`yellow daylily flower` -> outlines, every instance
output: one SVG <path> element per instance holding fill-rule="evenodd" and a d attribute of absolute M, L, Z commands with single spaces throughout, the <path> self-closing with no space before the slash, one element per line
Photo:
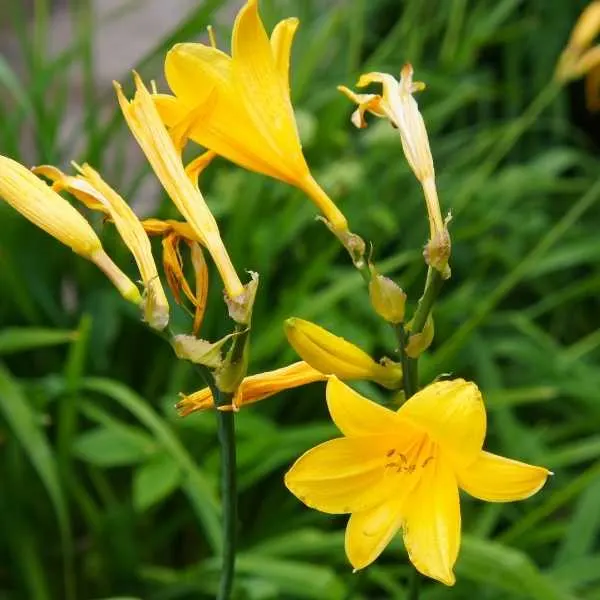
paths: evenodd
<path fill-rule="evenodd" d="M 236 410 L 244 406 L 260 401 L 284 390 L 290 389 L 318 381 L 323 381 L 328 377 L 304 362 L 300 361 L 279 369 L 245 377 L 242 381 L 233 399 L 232 405 L 219 408 L 223 410 Z M 194 412 L 201 411 L 214 407 L 214 402 L 210 388 L 207 387 L 184 397 L 177 405 L 177 410 L 182 417 Z"/>
<path fill-rule="evenodd" d="M 361 128 L 366 127 L 365 113 L 368 112 L 380 118 L 387 118 L 399 132 L 403 150 L 408 163 L 422 186 L 426 202 L 430 229 L 430 241 L 426 250 L 426 259 L 429 264 L 444 274 L 445 277 L 449 277 L 448 261 L 450 253 L 450 239 L 446 222 L 442 216 L 436 187 L 434 165 L 425 124 L 413 94 L 426 88 L 424 82 L 413 82 L 413 67 L 408 63 L 402 69 L 399 82 L 390 74 L 375 72 L 360 75 L 357 87 L 365 87 L 375 82 L 382 85 L 382 94 L 357 94 L 344 86 L 338 86 L 339 90 L 359 106 L 352 116 L 352 121 L 355 126 Z"/>
<path fill-rule="evenodd" d="M 344 436 L 318 445 L 299 458 L 285 476 L 286 487 L 308 506 L 330 514 L 351 514 L 346 531 L 345 546 L 348 559 L 355 569 L 364 569 L 377 558 L 400 529 L 410 560 L 421 573 L 448 585 L 455 583 L 453 569 L 459 550 L 461 535 L 461 521 L 458 487 L 477 498 L 493 502 L 506 502 L 524 499 L 536 493 L 544 484 L 550 472 L 546 469 L 498 456 L 482 450 L 486 429 L 486 413 L 480 392 L 475 384 L 459 379 L 433 383 L 414 395 L 397 411 L 392 411 L 361 396 L 333 376 L 327 383 L 327 403 L 332 419 Z"/>
<path fill-rule="evenodd" d="M 232 37 L 232 56 L 228 55 L 214 47 L 196 43 L 177 44 L 168 52 L 165 63 L 165 76 L 174 96 L 156 94 L 155 102 L 165 123 L 172 128 L 184 123 L 190 138 L 244 168 L 273 177 L 297 187 L 307 194 L 322 212 L 336 233 L 344 235 L 347 231 L 346 218 L 311 175 L 302 151 L 290 97 L 289 68 L 291 45 L 298 23 L 297 18 L 288 18 L 278 23 L 269 38 L 259 15 L 257 0 L 248 0 L 236 17 Z"/>
<path fill-rule="evenodd" d="M 143 300 L 136 286 L 113 262 L 105 252 L 98 237 L 90 225 L 78 211 L 48 185 L 23 165 L 7 157 L 0 156 L 0 196 L 30 221 L 78 254 L 94 262 L 109 278 L 125 299 L 135 304 L 140 304 Z"/>
<path fill-rule="evenodd" d="M 151 95 L 138 75 L 134 73 L 136 92 L 131 102 L 126 99 L 119 84 L 115 82 L 115 87 L 120 105 L 126 121 L 165 190 L 193 230 L 198 239 L 211 255 L 220 274 L 228 295 L 234 299 L 244 294 L 244 287 L 240 281 L 221 238 L 218 226 L 197 185 L 196 179 L 198 172 L 197 164 L 206 165 L 205 154 L 193 162 L 191 172 L 185 171 L 180 154 L 181 144 L 176 145 L 166 129 L 153 103 Z"/>
<path fill-rule="evenodd" d="M 102 211 L 112 219 L 123 241 L 132 254 L 137 265 L 145 288 L 144 301 L 144 319 L 153 328 L 162 330 L 167 326 L 169 319 L 169 305 L 158 274 L 149 239 L 141 223 L 133 211 L 121 196 L 87 163 L 82 166 L 75 165 L 79 175 L 69 176 L 58 169 L 48 165 L 36 167 L 33 171 L 45 176 L 54 182 L 52 188 L 58 191 L 66 190 L 92 209 Z"/>
<path fill-rule="evenodd" d="M 400 365 L 388 359 L 379 364 L 365 352 L 343 338 L 335 335 L 314 323 L 298 318 L 288 318 L 284 324 L 285 333 L 290 344 L 303 360 L 322 373 L 329 375 L 333 375 L 346 380 L 372 380 L 385 387 L 393 389 L 400 387 L 402 383 L 402 370 Z"/>
<path fill-rule="evenodd" d="M 572 32 L 568 42 L 560 57 L 556 70 L 555 76 L 558 81 L 563 82 L 582 77 L 600 64 L 600 46 L 589 47 L 600 32 L 600 0 L 596 0 L 588 5 L 581 14 Z"/>

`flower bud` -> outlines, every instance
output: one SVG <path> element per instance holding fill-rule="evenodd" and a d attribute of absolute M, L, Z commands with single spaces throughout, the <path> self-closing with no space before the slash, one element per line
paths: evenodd
<path fill-rule="evenodd" d="M 406 300 L 406 295 L 402 289 L 391 279 L 377 273 L 372 265 L 371 267 L 371 278 L 369 284 L 369 292 L 371 303 L 377 314 L 387 321 L 395 324 L 400 323 L 404 320 Z"/>
<path fill-rule="evenodd" d="M 311 322 L 296 318 L 289 318 L 285 324 L 285 331 L 288 341 L 304 361 L 316 369 L 327 375 L 335 375 L 341 379 L 352 380 L 357 380 L 361 379 L 372 380 L 387 388 L 394 389 L 400 386 L 402 381 L 402 370 L 399 364 L 389 361 L 384 364 L 379 364 L 361 349 L 342 338 L 333 334 Z"/>

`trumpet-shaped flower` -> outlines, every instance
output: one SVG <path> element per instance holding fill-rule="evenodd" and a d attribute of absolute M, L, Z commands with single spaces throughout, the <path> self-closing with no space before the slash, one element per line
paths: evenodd
<path fill-rule="evenodd" d="M 232 405 L 220 408 L 224 410 L 236 410 L 241 407 L 260 401 L 284 390 L 327 379 L 325 375 L 304 362 L 300 361 L 279 369 L 245 377 L 242 381 L 233 399 Z M 177 405 L 180 416 L 186 416 L 191 413 L 208 409 L 214 407 L 214 400 L 210 389 L 208 387 L 183 397 Z"/>
<path fill-rule="evenodd" d="M 79 254 L 95 263 L 110 279 L 125 299 L 139 305 L 142 300 L 136 285 L 118 268 L 103 250 L 100 240 L 90 225 L 74 207 L 28 169 L 10 158 L 0 156 L 0 195 L 14 208 L 37 226 Z"/>
<path fill-rule="evenodd" d="M 132 254 L 138 267 L 145 288 L 144 301 L 144 313 L 146 322 L 155 329 L 162 330 L 167 326 L 169 319 L 169 305 L 161 283 L 153 256 L 149 239 L 141 223 L 133 211 L 121 196 L 103 180 L 99 173 L 86 163 L 82 167 L 76 166 L 79 174 L 75 176 L 68 176 L 55 167 L 45 166 L 36 167 L 34 171 L 47 177 L 53 181 L 53 188 L 58 191 L 64 189 L 91 208 L 102 211 L 112 219 L 122 239 Z"/>
<path fill-rule="evenodd" d="M 379 364 L 365 352 L 353 344 L 313 323 L 299 318 L 288 318 L 285 323 L 285 332 L 289 343 L 303 360 L 322 373 L 329 375 L 333 375 L 346 380 L 357 380 L 361 379 L 372 380 L 385 387 L 393 389 L 402 386 L 402 370 L 400 365 L 389 360 Z"/>
<path fill-rule="evenodd" d="M 344 216 L 311 175 L 302 151 L 290 98 L 289 79 L 289 66 L 292 41 L 298 24 L 298 19 L 290 18 L 278 23 L 269 39 L 259 14 L 257 0 L 248 0 L 236 17 L 232 37 L 232 56 L 228 55 L 213 47 L 197 43 L 176 44 L 167 54 L 165 65 L 166 78 L 174 96 L 156 95 L 155 102 L 165 123 L 172 128 L 186 122 L 190 138 L 240 166 L 275 178 L 293 185 L 305 192 L 324 214 L 336 234 L 347 232 L 347 223 Z"/>
<path fill-rule="evenodd" d="M 414 395 L 397 412 L 387 409 L 364 398 L 333 376 L 327 384 L 327 402 L 332 419 L 344 436 L 324 443 L 310 450 L 298 459 L 285 476 L 286 486 L 307 506 L 332 514 L 351 514 L 346 530 L 345 545 L 348 558 L 355 569 L 365 568 L 377 558 L 400 529 L 410 560 L 421 573 L 449 585 L 455 582 L 453 569 L 459 550 L 461 535 L 461 521 L 458 489 L 462 488 L 474 497 L 491 502 L 515 501 L 529 497 L 542 487 L 550 473 L 546 469 L 498 456 L 482 450 L 486 429 L 486 414 L 481 395 L 476 385 L 460 379 L 433 383 Z"/>
<path fill-rule="evenodd" d="M 119 84 L 115 83 L 118 99 L 127 124 L 146 156 L 159 180 L 181 213 L 194 231 L 198 239 L 211 255 L 220 274 L 227 292 L 232 299 L 244 295 L 244 288 L 234 268 L 221 238 L 218 226 L 195 182 L 199 170 L 193 166 L 191 174 L 185 171 L 179 150 L 162 122 L 149 92 L 138 75 L 134 74 L 136 92 L 133 100 L 127 101 Z M 203 167 L 207 162 L 201 159 L 200 163 Z"/>

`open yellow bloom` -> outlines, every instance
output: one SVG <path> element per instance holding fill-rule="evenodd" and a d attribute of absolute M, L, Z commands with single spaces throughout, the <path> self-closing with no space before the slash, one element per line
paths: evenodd
<path fill-rule="evenodd" d="M 89 207 L 104 212 L 112 219 L 123 241 L 133 255 L 139 270 L 145 289 L 144 300 L 144 319 L 153 328 L 161 330 L 167 326 L 169 319 L 169 305 L 158 274 L 149 239 L 141 223 L 133 211 L 121 196 L 110 186 L 101 177 L 91 166 L 85 163 L 82 167 L 76 166 L 79 174 L 75 176 L 68 176 L 55 167 L 45 165 L 33 169 L 36 173 L 44 175 L 54 182 L 53 187 L 57 191 L 65 189 Z"/>
<path fill-rule="evenodd" d="M 329 375 L 333 375 L 346 380 L 372 380 L 387 388 L 394 389 L 400 387 L 402 383 L 402 370 L 400 365 L 389 360 L 379 364 L 365 352 L 343 338 L 335 335 L 314 323 L 298 318 L 288 318 L 285 323 L 285 333 L 290 344 L 303 360 L 322 373 Z"/>
<path fill-rule="evenodd" d="M 104 251 L 98 237 L 90 225 L 78 211 L 48 185 L 23 165 L 7 157 L 0 156 L 0 196 L 30 221 L 67 246 L 77 253 L 95 263 L 110 279 L 125 299 L 136 304 L 141 303 L 142 299 L 136 286 L 113 262 Z"/>
<path fill-rule="evenodd" d="M 413 82 L 413 68 L 409 63 L 402 68 L 400 80 L 396 80 L 391 74 L 374 72 L 361 75 L 356 87 L 365 87 L 373 83 L 382 84 L 382 94 L 357 94 L 343 85 L 337 88 L 359 106 L 352 116 L 352 121 L 355 126 L 361 128 L 366 127 L 365 113 L 368 112 L 380 118 L 387 118 L 399 132 L 402 146 L 407 161 L 422 186 L 426 202 L 430 228 L 430 241 L 426 250 L 426 262 L 449 277 L 447 263 L 450 253 L 450 239 L 445 221 L 442 217 L 435 181 L 434 165 L 425 124 L 413 94 L 426 88 L 423 82 Z"/>
<path fill-rule="evenodd" d="M 269 39 L 259 14 L 257 0 L 248 0 L 236 17 L 232 37 L 232 57 L 212 47 L 197 43 L 176 44 L 167 54 L 165 65 L 166 78 L 174 96 L 155 95 L 155 102 L 165 123 L 171 127 L 188 121 L 190 138 L 240 166 L 275 178 L 293 185 L 305 192 L 319 208 L 337 233 L 347 232 L 347 223 L 344 216 L 311 175 L 302 151 L 290 98 L 289 69 L 291 45 L 298 23 L 298 19 L 290 18 L 278 23 Z"/>
<path fill-rule="evenodd" d="M 318 381 L 322 381 L 326 379 L 325 375 L 304 362 L 300 361 L 279 369 L 245 377 L 242 381 L 235 395 L 231 406 L 220 408 L 226 410 L 236 409 L 262 400 L 282 391 Z M 214 407 L 214 402 L 210 388 L 208 387 L 183 397 L 177 406 L 180 416 L 186 416 L 194 412 L 205 410 Z"/>
<path fill-rule="evenodd" d="M 300 457 L 285 476 L 286 486 L 307 506 L 332 514 L 350 513 L 345 542 L 347 556 L 355 569 L 365 568 L 375 560 L 401 528 L 409 559 L 422 574 L 452 586 L 455 581 L 453 570 L 460 546 L 461 524 L 458 488 L 462 488 L 474 497 L 493 502 L 515 501 L 529 497 L 541 488 L 550 474 L 548 470 L 495 455 L 482 450 L 486 429 L 486 414 L 481 395 L 476 385 L 460 379 L 433 383 L 414 395 L 396 412 L 366 399 L 334 377 L 327 384 L 327 402 L 332 419 L 345 437 L 330 440 L 310 450 Z"/>
<path fill-rule="evenodd" d="M 218 226 L 195 182 L 198 171 L 194 166 L 189 174 L 184 168 L 180 153 L 161 120 L 150 94 L 138 75 L 134 74 L 136 89 L 135 97 L 130 102 L 126 99 L 119 84 L 115 83 L 118 100 L 127 123 L 164 188 L 193 230 L 198 239 L 211 255 L 220 274 L 227 292 L 231 298 L 236 298 L 244 294 L 244 288 L 238 277 L 221 238 Z M 204 165 L 206 161 L 202 161 L 196 164 Z"/>

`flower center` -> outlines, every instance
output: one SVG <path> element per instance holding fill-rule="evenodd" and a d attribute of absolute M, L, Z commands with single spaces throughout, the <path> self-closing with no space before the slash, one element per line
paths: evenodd
<path fill-rule="evenodd" d="M 386 473 L 395 474 L 412 474 L 426 468 L 435 459 L 435 446 L 428 436 L 420 436 L 418 440 L 407 448 L 391 448 L 386 452 L 384 465 Z"/>

